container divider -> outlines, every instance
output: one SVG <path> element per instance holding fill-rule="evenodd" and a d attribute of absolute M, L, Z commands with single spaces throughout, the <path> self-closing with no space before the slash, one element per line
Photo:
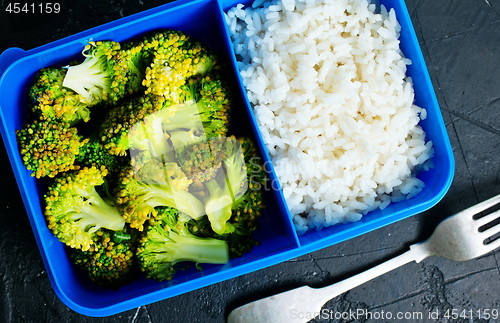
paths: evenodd
<path fill-rule="evenodd" d="M 270 157 L 263 140 L 255 115 L 249 102 L 246 96 L 246 92 L 243 83 L 236 61 L 236 56 L 233 50 L 228 28 L 226 24 L 222 4 L 223 0 L 217 0 L 218 9 L 217 21 L 224 37 L 223 38 L 224 43 L 230 53 L 230 58 L 233 68 L 235 77 L 238 81 L 238 86 L 240 93 L 245 100 L 245 109 L 251 124 L 253 131 L 256 136 L 258 146 L 265 161 L 266 171 L 270 179 L 269 187 L 265 189 L 270 189 L 278 202 L 280 209 L 280 215 L 284 217 L 283 221 L 286 226 L 285 230 L 288 236 L 292 238 L 297 246 L 299 248 L 301 244 L 293 223 L 292 219 L 284 198 L 283 193 Z"/>

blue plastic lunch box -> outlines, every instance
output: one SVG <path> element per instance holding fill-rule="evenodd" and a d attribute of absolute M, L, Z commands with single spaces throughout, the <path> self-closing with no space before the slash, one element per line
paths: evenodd
<path fill-rule="evenodd" d="M 43 216 L 40 197 L 45 188 L 41 181 L 34 178 L 22 163 L 16 140 L 15 132 L 26 119 L 28 91 L 34 76 L 39 69 L 50 66 L 62 66 L 74 59 L 82 59 L 81 50 L 90 40 L 104 40 L 125 41 L 139 37 L 149 31 L 163 29 L 179 30 L 210 45 L 231 61 L 234 74 L 240 90 L 234 105 L 234 120 L 242 134 L 254 137 L 266 161 L 270 161 L 239 75 L 223 13 L 240 2 L 233 0 L 180 0 L 97 27 L 28 51 L 17 48 L 7 49 L 0 57 L 0 93 L 9 93 L 0 97 L 1 132 L 16 179 L 49 277 L 56 294 L 70 308 L 84 315 L 101 317 L 114 314 L 194 290 L 212 284 L 267 267 L 355 237 L 424 211 L 432 207 L 444 196 L 451 184 L 454 172 L 454 160 L 451 147 L 433 88 L 404 0 L 380 0 L 388 8 L 394 8 L 401 26 L 400 46 L 406 57 L 412 60 L 407 72 L 414 82 L 416 104 L 426 109 L 429 115 L 420 123 L 435 147 L 434 168 L 419 174 L 419 178 L 426 184 L 424 190 L 413 198 L 392 204 L 382 211 L 373 211 L 365 216 L 358 222 L 334 226 L 318 231 L 310 231 L 301 236 L 297 235 L 273 169 L 270 173 L 271 181 L 278 189 L 266 191 L 266 206 L 260 220 L 261 228 L 254 237 L 262 243 L 249 253 L 224 265 L 204 265 L 201 272 L 194 267 L 176 274 L 173 280 L 161 283 L 141 278 L 117 291 L 106 290 L 96 286 L 69 261 L 66 247 L 56 239 L 48 229 Z M 242 4 L 250 5 L 252 1 L 246 0 Z"/>

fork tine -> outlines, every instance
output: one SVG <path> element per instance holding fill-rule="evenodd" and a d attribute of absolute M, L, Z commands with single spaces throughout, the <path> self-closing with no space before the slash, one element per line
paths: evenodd
<path fill-rule="evenodd" d="M 497 224 L 479 233 L 480 235 L 484 237 L 484 239 L 491 237 L 500 232 L 500 226 L 497 222 Z M 500 210 L 496 212 L 495 212 L 497 216 L 500 214 Z"/>
<path fill-rule="evenodd" d="M 475 219 L 474 225 L 476 229 L 477 229 L 484 225 L 489 223 L 494 220 L 500 216 L 500 210 L 498 210 L 496 211 L 491 213 L 476 220 Z"/>
<path fill-rule="evenodd" d="M 476 214 L 481 212 L 495 205 L 500 203 L 500 194 L 498 195 L 493 197 L 487 200 L 473 206 L 461 212 L 466 212 L 470 214 Z"/>
<path fill-rule="evenodd" d="M 487 251 L 484 253 L 492 251 L 500 247 L 500 238 L 497 239 L 493 241 L 488 244 L 482 246 L 487 250 Z"/>

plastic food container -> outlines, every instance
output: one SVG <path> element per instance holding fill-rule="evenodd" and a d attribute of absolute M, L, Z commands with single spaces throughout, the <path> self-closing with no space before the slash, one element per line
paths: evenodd
<path fill-rule="evenodd" d="M 35 73 L 43 67 L 63 65 L 73 59 L 81 59 L 81 49 L 91 40 L 107 40 L 124 41 L 141 36 L 149 31 L 167 28 L 179 30 L 210 45 L 231 60 L 235 78 L 239 83 L 240 92 L 234 104 L 235 119 L 242 134 L 254 136 L 266 162 L 269 159 L 239 76 L 227 29 L 224 22 L 223 12 L 240 2 L 236 0 L 181 0 L 125 18 L 89 30 L 26 52 L 18 48 L 11 48 L 0 55 L 0 93 L 9 94 L 0 96 L 0 106 L 1 132 L 20 191 L 49 277 L 56 294 L 70 308 L 79 313 L 90 316 L 107 316 L 184 293 L 269 266 L 355 237 L 426 210 L 435 205 L 445 194 L 450 186 L 454 172 L 454 160 L 444 124 L 432 86 L 404 0 L 380 0 L 387 8 L 394 8 L 402 29 L 400 37 L 402 52 L 414 62 L 408 68 L 408 73 L 414 80 L 416 104 L 427 109 L 428 118 L 420 123 L 435 146 L 434 168 L 418 176 L 426 185 L 424 190 L 414 198 L 393 204 L 382 211 L 374 211 L 365 216 L 359 222 L 339 225 L 297 236 L 273 170 L 269 174 L 277 189 L 266 191 L 266 207 L 260 220 L 261 228 L 254 237 L 262 243 L 248 254 L 225 265 L 204 265 L 201 273 L 193 265 L 186 271 L 178 273 L 172 281 L 162 283 L 141 278 L 117 291 L 106 290 L 95 285 L 69 261 L 66 247 L 56 239 L 48 229 L 42 211 L 43 206 L 40 197 L 46 186 L 45 181 L 33 178 L 22 163 L 16 141 L 15 132 L 26 119 L 28 90 Z M 252 1 L 243 2 L 246 6 Z"/>

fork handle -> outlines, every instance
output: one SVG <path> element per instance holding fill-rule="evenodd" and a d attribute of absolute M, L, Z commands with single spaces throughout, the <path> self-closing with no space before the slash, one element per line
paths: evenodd
<path fill-rule="evenodd" d="M 427 257 L 428 253 L 421 243 L 420 244 L 412 245 L 408 251 L 385 262 L 363 272 L 339 282 L 322 288 L 313 289 L 312 296 L 317 300 L 318 304 L 324 304 L 333 298 L 373 279 L 397 268 L 412 261 L 420 262 L 423 259 Z"/>
<path fill-rule="evenodd" d="M 412 261 L 420 262 L 430 254 L 428 251 L 425 243 L 421 243 L 410 246 L 410 250 L 375 267 L 342 281 L 326 287 L 320 288 L 312 288 L 308 286 L 304 286 L 252 302 L 237 308 L 231 312 L 228 318 L 228 323 L 243 323 L 264 322 L 287 323 L 292 322 L 290 314 L 295 309 L 296 313 L 315 312 L 320 311 L 321 307 L 331 299 L 349 290 L 390 271 Z M 292 321 L 299 323 L 306 322 L 305 318 L 298 317 Z"/>

